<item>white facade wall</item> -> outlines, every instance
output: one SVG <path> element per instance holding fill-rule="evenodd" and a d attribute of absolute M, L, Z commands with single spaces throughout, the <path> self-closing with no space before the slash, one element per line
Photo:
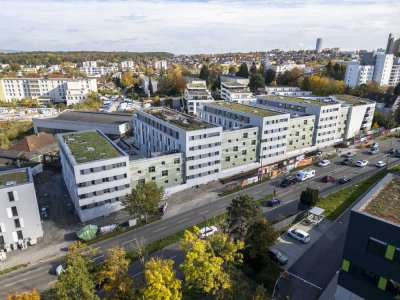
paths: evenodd
<path fill-rule="evenodd" d="M 243 103 L 253 102 L 257 100 L 254 98 L 252 93 L 249 91 L 248 87 L 241 84 L 235 85 L 227 85 L 222 82 L 221 85 L 221 98 L 228 102 Z"/>
<path fill-rule="evenodd" d="M 130 69 L 134 67 L 134 62 L 132 61 L 123 61 L 122 63 L 121 61 L 120 67 L 121 65 L 121 69 Z"/>
<path fill-rule="evenodd" d="M 375 67 L 373 79 L 376 82 L 380 85 L 388 85 L 389 83 L 392 68 L 393 62 L 393 54 L 391 54 L 377 53 L 375 57 Z"/>
<path fill-rule="evenodd" d="M 16 244 L 21 238 L 21 240 L 29 238 L 39 238 L 43 236 L 41 221 L 31 169 L 25 168 L 26 169 L 9 170 L 11 171 L 0 172 L 0 175 L 10 173 L 25 171 L 27 174 L 27 181 L 23 183 L 18 183 L 14 185 L 4 186 L 0 187 L 0 239 L 7 246 L 13 245 L 13 248 L 16 249 Z M 19 221 L 19 227 L 17 226 Z"/>
<path fill-rule="evenodd" d="M 373 80 L 373 76 L 375 67 L 372 65 L 361 65 L 361 63 L 357 61 L 358 62 L 348 62 L 347 64 L 345 77 L 344 81 L 346 85 L 353 87 L 357 86 L 361 84 L 367 84 L 369 83 Z"/>
<path fill-rule="evenodd" d="M 158 70 L 161 69 L 167 69 L 167 61 L 163 60 L 159 61 L 154 62 L 154 69 Z"/>
<path fill-rule="evenodd" d="M 113 67 L 81 67 L 80 70 L 81 72 L 85 72 L 88 76 L 100 76 L 110 74 L 118 71 L 118 67 L 111 66 Z"/>
<path fill-rule="evenodd" d="M 82 63 L 82 66 L 85 67 L 93 68 L 97 68 L 97 61 L 86 61 Z"/>
<path fill-rule="evenodd" d="M 360 130 L 367 129 L 367 130 L 371 128 L 372 124 L 373 117 L 375 109 L 375 103 L 371 103 L 371 104 L 352 106 L 350 108 L 348 116 L 346 130 L 346 134 L 345 139 L 349 139 L 352 138 L 360 132 Z"/>
<path fill-rule="evenodd" d="M 400 58 L 395 58 L 393 64 L 391 71 L 389 82 L 390 87 L 391 86 L 396 86 L 399 82 L 400 84 Z"/>

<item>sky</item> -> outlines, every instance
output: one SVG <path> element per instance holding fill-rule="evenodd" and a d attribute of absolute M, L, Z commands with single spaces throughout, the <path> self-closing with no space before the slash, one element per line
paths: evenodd
<path fill-rule="evenodd" d="M 164 51 L 176 54 L 188 54 L 263 51 L 274 49 L 292 50 L 305 49 L 314 49 L 317 36 L 323 38 L 323 47 L 339 47 L 345 50 L 355 50 L 360 49 L 373 50 L 386 47 L 388 34 L 392 32 L 396 37 L 400 37 L 400 0 L 394 0 L 254 0 L 247 1 L 227 0 L 141 0 L 0 0 L 0 49 L 27 51 L 87 50 L 106 51 Z"/>

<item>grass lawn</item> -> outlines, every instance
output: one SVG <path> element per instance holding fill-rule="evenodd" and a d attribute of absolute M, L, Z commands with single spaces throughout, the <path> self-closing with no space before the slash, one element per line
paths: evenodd
<path fill-rule="evenodd" d="M 317 206 L 325 209 L 325 218 L 326 218 L 332 221 L 336 220 L 340 215 L 364 193 L 372 186 L 378 181 L 383 178 L 386 174 L 390 173 L 394 173 L 400 170 L 400 166 L 398 166 L 388 170 L 384 170 L 381 172 L 352 186 L 350 186 L 328 196 L 322 198 L 318 201 Z"/>

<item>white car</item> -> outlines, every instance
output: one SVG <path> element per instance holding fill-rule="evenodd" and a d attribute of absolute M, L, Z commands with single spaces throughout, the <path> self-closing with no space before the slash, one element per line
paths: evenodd
<path fill-rule="evenodd" d="M 63 273 L 65 272 L 65 266 L 61 264 L 57 266 L 55 271 L 57 276 L 59 276 Z"/>
<path fill-rule="evenodd" d="M 292 228 L 287 231 L 287 233 L 288 235 L 294 238 L 303 243 L 308 243 L 310 240 L 310 235 L 304 231 L 299 229 Z"/>
<path fill-rule="evenodd" d="M 363 167 L 368 165 L 369 162 L 366 160 L 361 160 L 357 161 L 355 165 L 359 167 Z"/>
<path fill-rule="evenodd" d="M 216 227 L 214 226 L 209 226 L 202 228 L 199 230 L 199 234 L 198 236 L 203 239 L 214 234 L 218 231 Z"/>
<path fill-rule="evenodd" d="M 325 167 L 330 165 L 330 161 L 328 160 L 324 160 L 320 161 L 318 165 L 321 167 Z"/>
<path fill-rule="evenodd" d="M 378 167 L 384 167 L 386 164 L 387 163 L 383 161 L 379 161 L 375 163 L 375 166 Z"/>

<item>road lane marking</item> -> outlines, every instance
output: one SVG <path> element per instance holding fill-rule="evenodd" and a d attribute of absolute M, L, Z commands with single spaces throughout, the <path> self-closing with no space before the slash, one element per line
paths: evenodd
<path fill-rule="evenodd" d="M 144 271 L 143 271 L 141 272 L 140 272 L 132 276 L 132 278 L 133 278 L 144 273 Z"/>
<path fill-rule="evenodd" d="M 208 210 L 206 211 L 204 211 L 198 214 L 200 215 L 210 212 Z"/>
<path fill-rule="evenodd" d="M 8 284 L 3 285 L 3 287 L 5 287 L 9 286 L 14 285 L 23 281 L 35 278 L 37 278 L 37 276 L 33 276 L 29 277 L 26 277 L 26 278 L 15 281 Z"/>
<path fill-rule="evenodd" d="M 121 244 L 124 245 L 131 242 L 135 241 L 137 239 L 133 239 L 126 241 Z"/>
<path fill-rule="evenodd" d="M 158 229 L 153 231 L 153 233 L 166 229 L 168 227 L 163 227 Z"/>
<path fill-rule="evenodd" d="M 178 224 L 186 221 L 190 219 L 186 218 L 184 219 L 183 219 L 177 222 Z"/>
<path fill-rule="evenodd" d="M 226 203 L 222 204 L 218 206 L 219 208 L 224 207 L 228 205 L 229 205 L 229 203 Z"/>
<path fill-rule="evenodd" d="M 100 256 L 94 258 L 93 261 L 104 257 L 104 255 L 100 255 Z"/>
<path fill-rule="evenodd" d="M 175 255 L 171 257 L 168 259 L 173 259 L 177 257 L 177 255 Z"/>
<path fill-rule="evenodd" d="M 262 191 L 258 191 L 253 193 L 255 195 L 261 193 L 262 193 Z"/>

